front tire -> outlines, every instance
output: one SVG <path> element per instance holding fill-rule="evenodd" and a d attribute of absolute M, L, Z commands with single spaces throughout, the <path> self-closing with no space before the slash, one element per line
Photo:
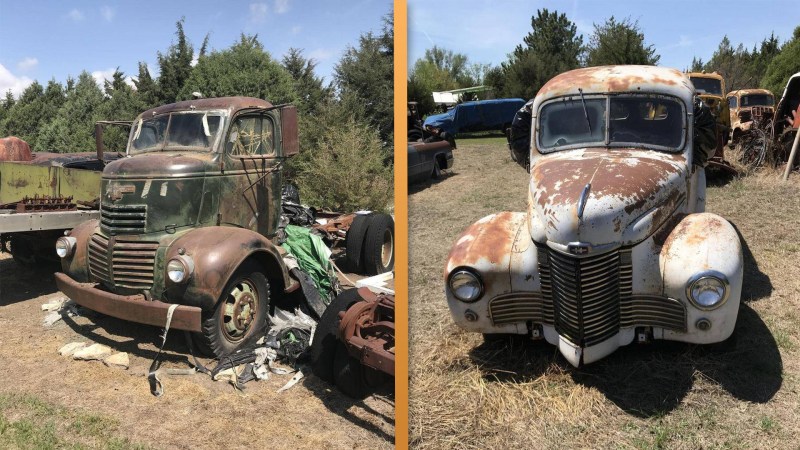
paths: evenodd
<path fill-rule="evenodd" d="M 195 341 L 200 351 L 207 356 L 220 357 L 231 353 L 256 333 L 265 329 L 270 298 L 269 283 L 266 277 L 255 262 L 246 261 L 235 272 L 225 287 L 213 311 L 204 313 L 202 323 L 202 333 L 195 333 Z"/>

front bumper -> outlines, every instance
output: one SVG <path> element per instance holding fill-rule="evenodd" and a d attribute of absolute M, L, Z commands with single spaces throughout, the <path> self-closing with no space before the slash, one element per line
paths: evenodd
<path fill-rule="evenodd" d="M 54 275 L 58 289 L 75 302 L 94 311 L 125 320 L 143 324 L 164 327 L 166 323 L 169 308 L 172 304 L 156 300 L 148 302 L 142 294 L 126 296 L 112 293 L 98 289 L 96 283 L 81 283 L 74 280 L 67 275 L 59 272 Z M 175 308 L 171 319 L 170 328 L 197 332 L 201 332 L 201 308 L 190 306 L 180 305 Z"/>

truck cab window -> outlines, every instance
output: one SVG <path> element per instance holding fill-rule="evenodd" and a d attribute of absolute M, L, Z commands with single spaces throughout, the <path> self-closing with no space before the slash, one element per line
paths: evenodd
<path fill-rule="evenodd" d="M 227 152 L 233 156 L 271 156 L 275 154 L 274 137 L 274 125 L 271 119 L 266 116 L 244 116 L 236 119 L 231 128 L 226 145 Z"/>

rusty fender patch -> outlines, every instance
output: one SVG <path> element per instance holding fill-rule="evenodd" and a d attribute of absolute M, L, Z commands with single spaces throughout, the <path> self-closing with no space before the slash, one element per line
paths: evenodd
<path fill-rule="evenodd" d="M 449 271 L 458 266 L 476 266 L 480 260 L 485 260 L 492 264 L 496 264 L 510 256 L 518 229 L 525 224 L 525 213 L 501 212 L 483 218 L 468 227 L 459 237 L 450 252 L 445 273 L 446 278 Z"/>

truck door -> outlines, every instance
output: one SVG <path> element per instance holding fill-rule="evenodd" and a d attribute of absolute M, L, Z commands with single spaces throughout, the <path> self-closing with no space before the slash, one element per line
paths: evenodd
<path fill-rule="evenodd" d="M 235 117 L 225 140 L 225 174 L 226 181 L 220 194 L 220 222 L 250 229 L 270 238 L 275 234 L 280 216 L 281 162 L 278 131 L 277 121 L 275 113 L 261 111 L 242 114 Z"/>

